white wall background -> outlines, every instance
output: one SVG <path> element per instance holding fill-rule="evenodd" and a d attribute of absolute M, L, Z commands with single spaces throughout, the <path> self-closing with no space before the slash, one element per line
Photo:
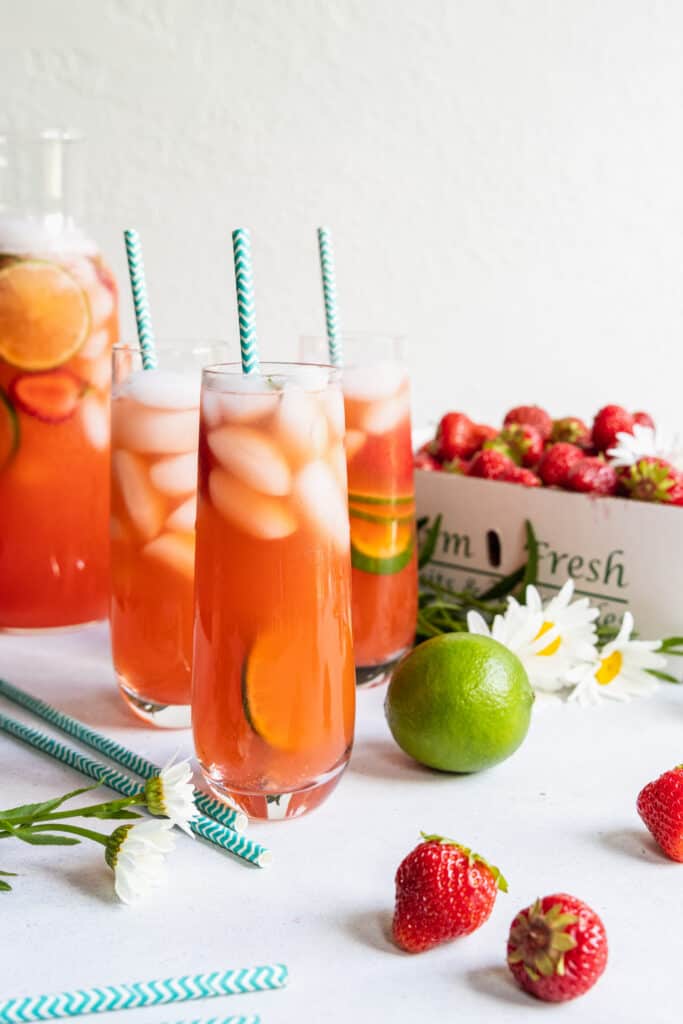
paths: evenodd
<path fill-rule="evenodd" d="M 541 401 L 557 414 L 592 411 L 607 400 L 650 409 L 672 425 L 683 425 L 680 406 L 683 324 L 683 5 L 679 0 L 154 0 L 0 0 L 0 116 L 5 127 L 64 125 L 82 129 L 90 138 L 90 223 L 121 279 L 126 333 L 132 329 L 120 231 L 131 224 L 142 232 L 157 332 L 175 337 L 236 336 L 230 229 L 244 224 L 253 230 L 259 328 L 264 354 L 294 355 L 299 334 L 323 329 L 314 229 L 322 221 L 334 228 L 343 319 L 348 328 L 404 331 L 409 337 L 420 417 L 458 406 L 489 419 L 521 401 Z"/>

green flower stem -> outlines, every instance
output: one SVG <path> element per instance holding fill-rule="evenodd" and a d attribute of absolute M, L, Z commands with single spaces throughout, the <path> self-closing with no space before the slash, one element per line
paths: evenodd
<path fill-rule="evenodd" d="M 60 812 L 52 812 L 38 815 L 33 818 L 27 818 L 28 821 L 49 821 L 72 817 L 87 817 L 98 816 L 96 812 L 103 810 L 116 812 L 132 805 L 145 805 L 146 801 L 145 794 L 142 792 L 137 795 L 113 801 L 108 801 L 70 811 Z M 23 818 L 17 820 L 25 824 Z"/>
<path fill-rule="evenodd" d="M 74 825 L 46 824 L 40 825 L 30 826 L 31 832 L 65 832 L 81 836 L 92 840 L 106 846 L 109 838 L 100 833 Z M 0 834 L 0 838 L 16 837 L 17 833 L 21 832 L 22 827 L 15 830 L 9 831 L 6 830 Z M 22 826 L 28 829 L 28 826 Z"/>

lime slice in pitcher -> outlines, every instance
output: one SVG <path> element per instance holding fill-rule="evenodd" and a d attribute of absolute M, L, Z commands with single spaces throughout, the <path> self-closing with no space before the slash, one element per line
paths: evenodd
<path fill-rule="evenodd" d="M 398 572 L 410 563 L 413 552 L 413 532 L 414 528 L 412 515 L 389 515 L 369 513 L 351 505 L 349 511 L 351 530 L 351 561 L 354 568 L 371 574 L 386 575 Z"/>
<path fill-rule="evenodd" d="M 90 329 L 90 314 L 87 296 L 73 277 L 58 264 L 36 260 L 19 260 L 3 267 L 0 271 L 0 359 L 24 370 L 44 370 L 56 367 L 68 361 L 83 345 Z"/>

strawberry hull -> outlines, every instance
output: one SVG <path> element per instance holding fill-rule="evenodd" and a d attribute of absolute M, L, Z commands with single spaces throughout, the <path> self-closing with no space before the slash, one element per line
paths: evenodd
<path fill-rule="evenodd" d="M 468 588 L 481 593 L 525 562 L 525 519 L 531 522 L 539 543 L 538 585 L 545 598 L 556 594 L 569 575 L 575 580 L 577 596 L 588 596 L 600 610 L 602 623 L 618 623 L 627 609 L 633 613 L 641 638 L 652 639 L 683 632 L 683 553 L 680 548 L 681 510 L 675 507 L 612 497 L 597 497 L 550 488 L 524 488 L 514 484 L 417 469 L 415 475 L 417 517 L 432 520 L 441 513 L 442 525 L 433 559 L 424 574 L 457 590 Z"/>

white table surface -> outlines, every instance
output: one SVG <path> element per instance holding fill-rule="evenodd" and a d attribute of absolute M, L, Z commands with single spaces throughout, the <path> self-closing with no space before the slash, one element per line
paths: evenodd
<path fill-rule="evenodd" d="M 570 706 L 537 706 L 528 739 L 512 760 L 488 772 L 462 777 L 433 773 L 414 764 L 395 747 L 382 716 L 383 689 L 359 694 L 357 738 L 351 764 L 338 789 L 321 809 L 300 820 L 252 827 L 251 834 L 273 849 L 274 863 L 268 870 L 251 869 L 210 845 L 180 837 L 169 867 L 169 884 L 133 908 L 118 903 L 98 847 L 44 848 L 1 846 L 0 868 L 20 870 L 13 893 L 0 896 L 0 998 L 278 961 L 288 964 L 291 977 L 287 990 L 106 1015 L 97 1019 L 142 1024 L 259 1012 L 265 1024 L 356 1021 L 527 1021 L 544 1012 L 562 1020 L 664 1023 L 681 1019 L 681 929 L 683 868 L 661 857 L 634 811 L 636 795 L 645 782 L 683 759 L 683 689 L 665 685 L 652 700 L 585 711 Z M 500 894 L 490 922 L 473 935 L 416 957 L 399 952 L 387 938 L 393 906 L 393 877 L 400 860 L 416 843 L 420 829 L 443 833 L 473 847 L 501 867 L 509 881 L 510 895 Z M 190 733 L 149 731 L 131 719 L 116 694 L 103 625 L 75 633 L 40 637 L 0 636 L 0 674 L 156 760 L 191 752 Z M 610 942 L 610 963 L 601 981 L 586 997 L 559 1008 L 546 1007 L 515 989 L 504 963 L 505 941 L 512 916 L 535 897 L 564 889 L 587 900 L 604 918 Z M 13 739 L 0 734 L 0 806 L 38 800 L 79 785 L 79 776 Z M 28 722 L 33 717 L 0 699 L 0 710 Z"/>

